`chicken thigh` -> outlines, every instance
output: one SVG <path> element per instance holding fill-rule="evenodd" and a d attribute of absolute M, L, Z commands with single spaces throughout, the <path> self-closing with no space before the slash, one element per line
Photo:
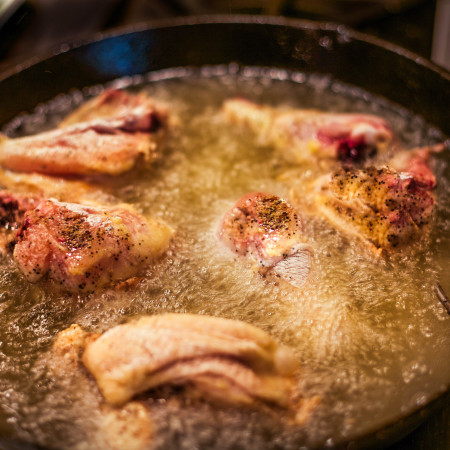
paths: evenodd
<path fill-rule="evenodd" d="M 223 106 L 224 112 L 229 121 L 248 128 L 258 135 L 262 143 L 274 146 L 286 159 L 296 162 L 308 161 L 312 158 L 319 160 L 333 160 L 348 163 L 363 161 L 378 153 L 386 150 L 393 139 L 393 134 L 388 123 L 380 117 L 372 115 L 359 113 L 339 113 L 323 112 L 318 110 L 280 109 L 258 104 L 242 99 L 228 99 Z"/>
<path fill-rule="evenodd" d="M 433 190 L 436 185 L 436 179 L 429 165 L 430 154 L 444 147 L 438 146 L 433 148 L 425 148 L 400 152 L 389 165 L 380 168 L 370 167 L 365 169 L 341 168 L 329 175 L 320 179 L 317 185 L 319 190 L 315 204 L 330 222 L 347 233 L 355 235 L 374 246 L 377 251 L 401 247 L 422 235 L 426 225 L 430 222 L 435 206 L 435 198 Z"/>
<path fill-rule="evenodd" d="M 172 229 L 164 223 L 141 216 L 129 205 L 120 205 L 107 208 L 60 202 L 53 200 L 45 200 L 34 209 L 28 210 L 25 214 L 22 225 L 17 235 L 13 257 L 29 282 L 36 282 L 46 276 L 69 291 L 74 292 L 82 291 L 91 292 L 141 274 L 148 265 L 165 251 L 173 233 Z"/>

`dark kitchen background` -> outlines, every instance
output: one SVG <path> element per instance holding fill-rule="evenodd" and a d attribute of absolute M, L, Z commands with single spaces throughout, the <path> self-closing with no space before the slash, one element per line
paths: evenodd
<path fill-rule="evenodd" d="M 47 53 L 61 43 L 83 41 L 97 32 L 149 20 L 179 16 L 210 14 L 230 14 L 237 13 L 250 14 L 283 15 L 289 17 L 332 21 L 342 23 L 354 29 L 373 35 L 402 46 L 450 70 L 450 0 L 227 0 L 0 0 L 0 73 L 33 56 Z"/>
<path fill-rule="evenodd" d="M 280 15 L 296 18 L 331 21 L 345 24 L 349 27 L 399 45 L 450 70 L 450 0 L 154 0 L 0 0 L 0 74 L 13 70 L 15 66 L 36 57 L 44 56 L 58 49 L 61 44 L 84 42 L 97 33 L 146 21 L 177 16 L 212 14 L 251 14 Z M 444 401 L 420 428 L 389 449 L 391 450 L 448 450 L 450 446 L 450 403 L 448 394 Z"/>

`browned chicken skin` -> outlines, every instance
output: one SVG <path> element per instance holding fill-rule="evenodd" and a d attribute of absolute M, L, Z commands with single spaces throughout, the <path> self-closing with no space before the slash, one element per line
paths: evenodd
<path fill-rule="evenodd" d="M 343 168 L 320 180 L 316 204 L 320 210 L 332 223 L 346 232 L 353 234 L 372 244 L 377 250 L 398 248 L 421 236 L 426 225 L 430 222 L 435 205 L 435 198 L 432 191 L 437 183 L 428 162 L 431 152 L 441 150 L 442 146 L 433 147 L 401 152 L 392 160 L 392 164 L 381 168 L 369 167 L 365 169 Z"/>
<path fill-rule="evenodd" d="M 167 115 L 166 109 L 156 107 L 152 100 L 142 95 L 134 95 L 120 91 L 107 91 L 85 105 L 66 120 L 66 126 L 31 136 L 13 139 L 0 138 L 0 164 L 5 168 L 17 171 L 69 176 L 74 175 L 79 176 L 107 174 L 116 175 L 132 169 L 140 159 L 154 159 L 157 145 L 155 138 L 156 132 L 165 126 Z"/>
<path fill-rule="evenodd" d="M 90 292 L 139 275 L 153 260 L 161 255 L 167 247 L 173 232 L 170 227 L 155 220 L 142 217 L 134 209 L 127 205 L 121 205 L 105 208 L 59 202 L 55 200 L 45 200 L 34 209 L 28 210 L 25 214 L 22 226 L 18 233 L 14 250 L 14 258 L 19 267 L 30 282 L 35 282 L 44 277 L 48 277 L 64 288 L 72 292 L 85 291 Z"/>
<path fill-rule="evenodd" d="M 303 285 L 310 273 L 312 248 L 304 243 L 305 239 L 302 230 L 302 223 L 299 215 L 286 201 L 275 195 L 258 192 L 244 195 L 225 215 L 218 234 L 221 241 L 237 255 L 251 259 L 261 267 L 270 269 L 294 286 L 299 287 Z"/>

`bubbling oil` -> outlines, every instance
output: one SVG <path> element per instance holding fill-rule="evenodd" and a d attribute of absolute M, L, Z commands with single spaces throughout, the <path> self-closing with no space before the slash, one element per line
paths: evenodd
<path fill-rule="evenodd" d="M 448 291 L 444 278 L 450 252 L 450 177 L 446 155 L 437 158 L 438 208 L 431 232 L 422 248 L 409 249 L 388 259 L 375 258 L 361 246 L 306 211 L 299 210 L 309 243 L 314 247 L 313 278 L 300 290 L 274 278 L 260 276 L 245 260 L 236 258 L 218 242 L 217 232 L 222 216 L 243 194 L 261 190 L 289 199 L 292 183 L 301 185 L 319 174 L 313 163 L 293 168 L 272 148 L 258 143 L 257 137 L 226 122 L 219 109 L 225 99 L 238 95 L 263 103 L 303 108 L 373 113 L 386 117 L 407 147 L 432 143 L 442 138 L 438 131 L 401 108 L 325 76 L 299 74 L 276 70 L 229 66 L 155 73 L 145 78 L 119 81 L 129 89 L 142 89 L 170 106 L 179 123 L 162 146 L 163 157 L 152 169 L 138 169 L 104 185 L 107 190 L 145 214 L 161 218 L 176 229 L 176 238 L 164 258 L 149 269 L 145 280 L 135 288 L 124 291 L 109 290 L 92 296 L 69 296 L 52 291 L 47 285 L 28 285 L 9 260 L 1 262 L 0 283 L 0 433 L 46 446 L 62 448 L 101 448 L 104 444 L 97 432 L 101 400 L 99 392 L 74 389 L 70 376 L 64 384 L 48 374 L 46 363 L 56 334 L 76 322 L 89 331 L 100 332 L 138 315 L 168 312 L 188 312 L 242 320 L 256 325 L 295 350 L 302 367 L 301 386 L 306 397 L 321 396 L 321 401 L 305 427 L 280 427 L 275 420 L 251 411 L 215 407 L 206 403 L 190 403 L 188 399 L 175 406 L 164 397 L 150 402 L 157 431 L 155 446 L 231 448 L 244 441 L 245 448 L 297 448 L 301 446 L 330 446 L 372 432 L 425 404 L 448 388 L 450 377 L 450 348 L 449 319 L 432 291 L 438 278 Z M 62 117 L 79 104 L 92 90 L 61 96 L 38 109 L 35 114 L 18 118 L 4 129 L 13 137 L 54 127 Z"/>

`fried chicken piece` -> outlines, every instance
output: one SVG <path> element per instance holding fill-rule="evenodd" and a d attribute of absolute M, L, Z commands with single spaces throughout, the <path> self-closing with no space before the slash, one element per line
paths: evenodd
<path fill-rule="evenodd" d="M 71 391 L 76 387 L 77 400 L 82 402 L 98 425 L 92 430 L 97 440 L 102 440 L 110 448 L 146 448 L 151 445 L 157 431 L 153 425 L 151 400 L 153 388 L 161 388 L 157 394 L 159 399 L 163 395 L 169 401 L 178 402 L 175 392 L 169 386 L 184 386 L 183 395 L 197 401 L 219 401 L 219 405 L 257 407 L 263 411 L 271 410 L 286 415 L 286 419 L 303 427 L 320 401 L 318 397 L 304 398 L 301 394 L 297 378 L 298 363 L 291 350 L 278 344 L 262 330 L 240 321 L 188 314 L 164 314 L 153 316 L 145 316 L 127 324 L 117 326 L 102 334 L 90 333 L 75 324 L 59 333 L 50 353 L 47 366 L 53 375 Z M 107 402 L 102 402 L 97 387 Z"/>
<path fill-rule="evenodd" d="M 224 102 L 223 109 L 225 114 L 229 121 L 243 126 L 251 130 L 258 135 L 262 143 L 273 146 L 289 160 L 296 162 L 308 161 L 312 158 L 319 160 L 334 160 L 349 163 L 363 161 L 377 154 L 385 151 L 393 139 L 393 133 L 388 123 L 380 117 L 373 115 L 358 113 L 353 114 L 324 112 L 318 110 L 280 109 L 254 103 L 244 99 L 231 99 Z"/>
<path fill-rule="evenodd" d="M 372 244 L 377 250 L 401 247 L 422 235 L 426 225 L 430 222 L 435 205 L 435 198 L 432 191 L 436 184 L 436 179 L 428 163 L 430 148 L 402 152 L 392 160 L 392 164 L 397 170 L 390 166 L 379 168 L 371 167 L 361 170 L 350 168 L 341 168 L 319 182 L 320 192 L 317 197 L 317 205 L 330 222 L 348 233 L 353 234 Z"/>
<path fill-rule="evenodd" d="M 166 109 L 156 107 L 152 100 L 142 95 L 135 95 L 122 91 L 107 91 L 96 99 L 81 107 L 80 111 L 67 119 L 64 127 L 30 136 L 13 139 L 9 139 L 3 136 L 0 140 L 0 164 L 7 169 L 24 172 L 35 172 L 53 175 L 74 176 L 101 175 L 118 175 L 133 168 L 139 160 L 153 160 L 157 150 L 156 133 L 165 126 L 167 119 Z M 97 116 L 95 106 L 99 107 Z M 87 121 L 80 122 L 80 118 Z"/>
<path fill-rule="evenodd" d="M 105 399 L 113 405 L 121 405 L 145 391 L 164 385 L 192 385 L 210 398 L 233 404 L 250 404 L 257 400 L 289 408 L 291 400 L 292 376 L 296 366 L 296 359 L 289 349 L 278 346 L 272 338 L 260 329 L 240 321 L 189 314 L 166 314 L 153 316 L 145 316 L 136 321 L 114 327 L 99 337 L 88 341 L 82 359 L 83 363 L 95 378 Z"/>
<path fill-rule="evenodd" d="M 29 282 L 36 282 L 46 276 L 67 290 L 73 292 L 85 291 L 90 292 L 142 274 L 145 268 L 165 251 L 174 231 L 169 226 L 154 219 L 141 217 L 130 205 L 118 205 L 107 208 L 60 202 L 53 200 L 45 200 L 34 209 L 28 210 L 25 214 L 22 226 L 17 235 L 17 241 L 14 251 L 14 259 Z"/>
<path fill-rule="evenodd" d="M 275 195 L 257 192 L 245 195 L 226 213 L 222 221 L 218 234 L 220 240 L 237 255 L 251 259 L 261 268 L 267 268 L 279 275 L 294 286 L 301 287 L 309 276 L 311 265 L 312 248 L 305 243 L 305 238 L 302 231 L 303 227 L 299 214 L 286 201 Z"/>

